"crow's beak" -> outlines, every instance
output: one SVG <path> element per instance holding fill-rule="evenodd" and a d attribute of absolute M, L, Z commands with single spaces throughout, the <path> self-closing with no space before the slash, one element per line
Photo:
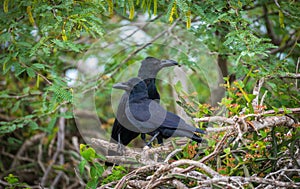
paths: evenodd
<path fill-rule="evenodd" d="M 160 67 L 161 65 L 162 69 L 164 67 L 168 67 L 178 65 L 180 66 L 179 63 L 173 60 L 162 60 L 161 63 Z"/>
<path fill-rule="evenodd" d="M 130 90 L 130 87 L 126 84 L 128 83 L 117 83 L 113 85 L 113 88 L 120 89 L 128 91 Z"/>

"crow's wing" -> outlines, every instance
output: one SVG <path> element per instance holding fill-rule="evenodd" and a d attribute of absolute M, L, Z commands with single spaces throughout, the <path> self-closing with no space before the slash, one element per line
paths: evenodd
<path fill-rule="evenodd" d="M 157 103 L 156 101 L 148 99 L 144 99 L 137 102 L 131 102 L 127 103 L 126 110 L 125 109 L 126 115 L 127 117 L 130 122 L 138 128 L 141 133 L 149 133 L 159 128 L 160 126 L 163 122 L 165 118 L 164 114 L 168 113 L 163 109 L 161 109 L 151 110 L 151 104 L 154 103 L 158 104 Z"/>
<path fill-rule="evenodd" d="M 198 128 L 196 128 L 187 124 L 185 121 L 175 114 L 171 113 L 172 112 L 167 112 L 166 118 L 165 120 L 159 128 L 159 131 L 164 138 L 175 137 L 187 137 L 199 143 L 202 142 L 202 138 L 194 133 L 205 133 L 205 132 Z"/>
<path fill-rule="evenodd" d="M 189 125 L 181 118 L 177 115 L 164 109 L 161 105 L 152 100 L 149 106 L 149 110 L 151 115 L 155 115 L 156 116 L 151 116 L 152 122 L 154 124 L 159 124 L 162 126 L 160 127 L 171 129 L 179 129 L 185 131 L 201 133 L 205 133 L 206 132 L 202 130 Z M 165 120 L 162 122 L 161 124 L 161 120 Z"/>
<path fill-rule="evenodd" d="M 186 124 L 185 121 L 175 114 L 167 111 L 155 101 L 149 99 L 145 99 L 138 102 L 130 103 L 126 109 L 126 114 L 131 123 L 135 125 L 143 133 L 148 133 L 153 131 L 157 129 L 164 135 L 164 139 L 172 136 L 184 136 L 192 138 L 194 132 L 204 133 L 204 131 Z"/>

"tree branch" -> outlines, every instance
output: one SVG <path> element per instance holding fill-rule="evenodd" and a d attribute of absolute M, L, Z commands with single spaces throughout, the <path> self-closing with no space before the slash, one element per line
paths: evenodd
<path fill-rule="evenodd" d="M 279 44 L 280 46 L 280 40 L 278 40 L 277 36 L 276 36 L 271 23 L 268 16 L 268 10 L 266 5 L 265 4 L 261 7 L 263 7 L 264 17 L 264 19 L 266 24 L 267 34 L 270 38 L 271 39 L 273 44 L 278 46 Z"/>

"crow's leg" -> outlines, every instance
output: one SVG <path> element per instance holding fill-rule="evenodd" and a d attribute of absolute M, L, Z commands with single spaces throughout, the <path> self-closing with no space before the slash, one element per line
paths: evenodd
<path fill-rule="evenodd" d="M 155 140 L 160 133 L 157 131 L 154 135 L 149 141 L 150 142 L 146 143 L 147 146 L 151 147 L 151 143 Z"/>
<path fill-rule="evenodd" d="M 146 144 L 146 134 L 145 133 L 141 133 L 141 138 Z"/>
<path fill-rule="evenodd" d="M 157 140 L 159 145 L 163 145 L 163 138 L 160 134 L 158 137 L 157 135 Z"/>
<path fill-rule="evenodd" d="M 118 137 L 118 141 L 117 152 L 120 153 L 121 156 L 123 153 L 123 149 L 124 151 L 123 146 L 121 143 L 120 134 L 119 132 Z"/>

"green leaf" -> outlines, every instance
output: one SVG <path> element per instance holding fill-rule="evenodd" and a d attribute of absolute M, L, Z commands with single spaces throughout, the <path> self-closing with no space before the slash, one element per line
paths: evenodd
<path fill-rule="evenodd" d="M 9 144 L 13 145 L 17 144 L 20 145 L 24 142 L 23 141 L 13 137 L 9 137 L 7 140 Z"/>
<path fill-rule="evenodd" d="M 16 43 L 19 45 L 24 47 L 31 48 L 32 46 L 32 44 L 27 42 L 19 41 L 21 42 Z"/>
<path fill-rule="evenodd" d="M 14 105 L 12 109 L 11 110 L 12 113 L 16 112 L 19 108 L 21 101 L 22 100 L 18 100 Z"/>
<path fill-rule="evenodd" d="M 51 133 L 51 132 L 54 127 L 57 120 L 57 119 L 56 115 L 55 117 L 51 118 L 51 120 L 48 125 L 47 130 L 47 132 Z"/>
<path fill-rule="evenodd" d="M 101 176 L 105 170 L 104 168 L 100 163 L 96 162 L 95 161 L 94 165 L 96 169 L 98 177 L 99 176 Z"/>
<path fill-rule="evenodd" d="M 24 94 L 28 94 L 28 93 L 30 89 L 30 87 L 25 87 L 24 89 L 23 87 L 23 92 Z"/>
<path fill-rule="evenodd" d="M 286 27 L 284 25 L 284 13 L 283 15 L 282 11 L 279 10 L 279 19 L 280 27 L 282 28 Z"/>
<path fill-rule="evenodd" d="M 5 180 L 10 184 L 15 184 L 19 182 L 19 179 L 12 174 L 10 174 L 6 177 L 4 177 L 4 181 Z"/>
<path fill-rule="evenodd" d="M 95 157 L 96 156 L 96 152 L 93 148 L 89 147 L 86 149 L 84 149 L 84 150 L 80 152 L 81 156 L 88 161 L 92 161 Z"/>
<path fill-rule="evenodd" d="M 256 95 L 250 94 L 248 94 L 248 96 L 251 102 L 253 99 L 255 99 Z"/>
<path fill-rule="evenodd" d="M 279 108 L 272 106 L 272 107 L 276 114 L 279 112 Z"/>
<path fill-rule="evenodd" d="M 43 69 L 44 70 L 45 69 L 45 65 L 44 64 L 36 63 L 32 65 L 34 68 L 39 69 Z"/>
<path fill-rule="evenodd" d="M 98 179 L 93 179 L 91 180 L 87 183 L 87 184 L 86 188 L 89 189 L 93 189 L 97 188 L 98 184 Z"/>
<path fill-rule="evenodd" d="M 1 126 L 0 129 L 0 134 L 10 133 L 14 131 L 15 129 L 16 131 L 17 125 L 16 124 L 12 124 L 12 125 Z"/>
<path fill-rule="evenodd" d="M 228 147 L 224 149 L 224 151 L 227 155 L 230 154 L 231 150 L 230 147 Z"/>
<path fill-rule="evenodd" d="M 13 64 L 15 71 L 15 76 L 18 76 L 26 70 L 26 69 L 20 66 L 21 65 L 15 62 L 14 64 L 13 62 Z"/>
<path fill-rule="evenodd" d="M 92 179 L 97 179 L 99 176 L 97 170 L 93 165 L 90 169 L 90 175 Z"/>
<path fill-rule="evenodd" d="M 29 124 L 29 126 L 31 130 L 35 130 L 39 128 L 38 124 L 35 122 L 34 121 L 30 121 Z"/>
<path fill-rule="evenodd" d="M 28 76 L 32 78 L 36 76 L 35 72 L 31 67 L 27 67 L 29 68 L 26 68 L 26 73 L 27 71 Z"/>
<path fill-rule="evenodd" d="M 260 132 L 260 134 L 263 138 L 267 137 L 267 133 L 262 129 L 258 132 Z"/>
<path fill-rule="evenodd" d="M 31 49 L 29 57 L 30 56 L 31 57 L 36 55 L 38 49 L 46 42 L 47 38 L 48 37 L 42 37 L 36 45 Z"/>
<path fill-rule="evenodd" d="M 83 159 L 82 159 L 78 166 L 80 174 L 83 175 L 84 170 L 86 163 L 87 165 L 87 160 Z"/>
<path fill-rule="evenodd" d="M 3 59 L 5 60 L 1 59 L 1 60 L 3 64 L 3 65 L 2 69 L 4 74 L 6 74 L 9 69 L 10 71 L 11 65 L 12 67 L 12 62 L 10 61 L 11 57 L 12 56 L 7 56 Z"/>

